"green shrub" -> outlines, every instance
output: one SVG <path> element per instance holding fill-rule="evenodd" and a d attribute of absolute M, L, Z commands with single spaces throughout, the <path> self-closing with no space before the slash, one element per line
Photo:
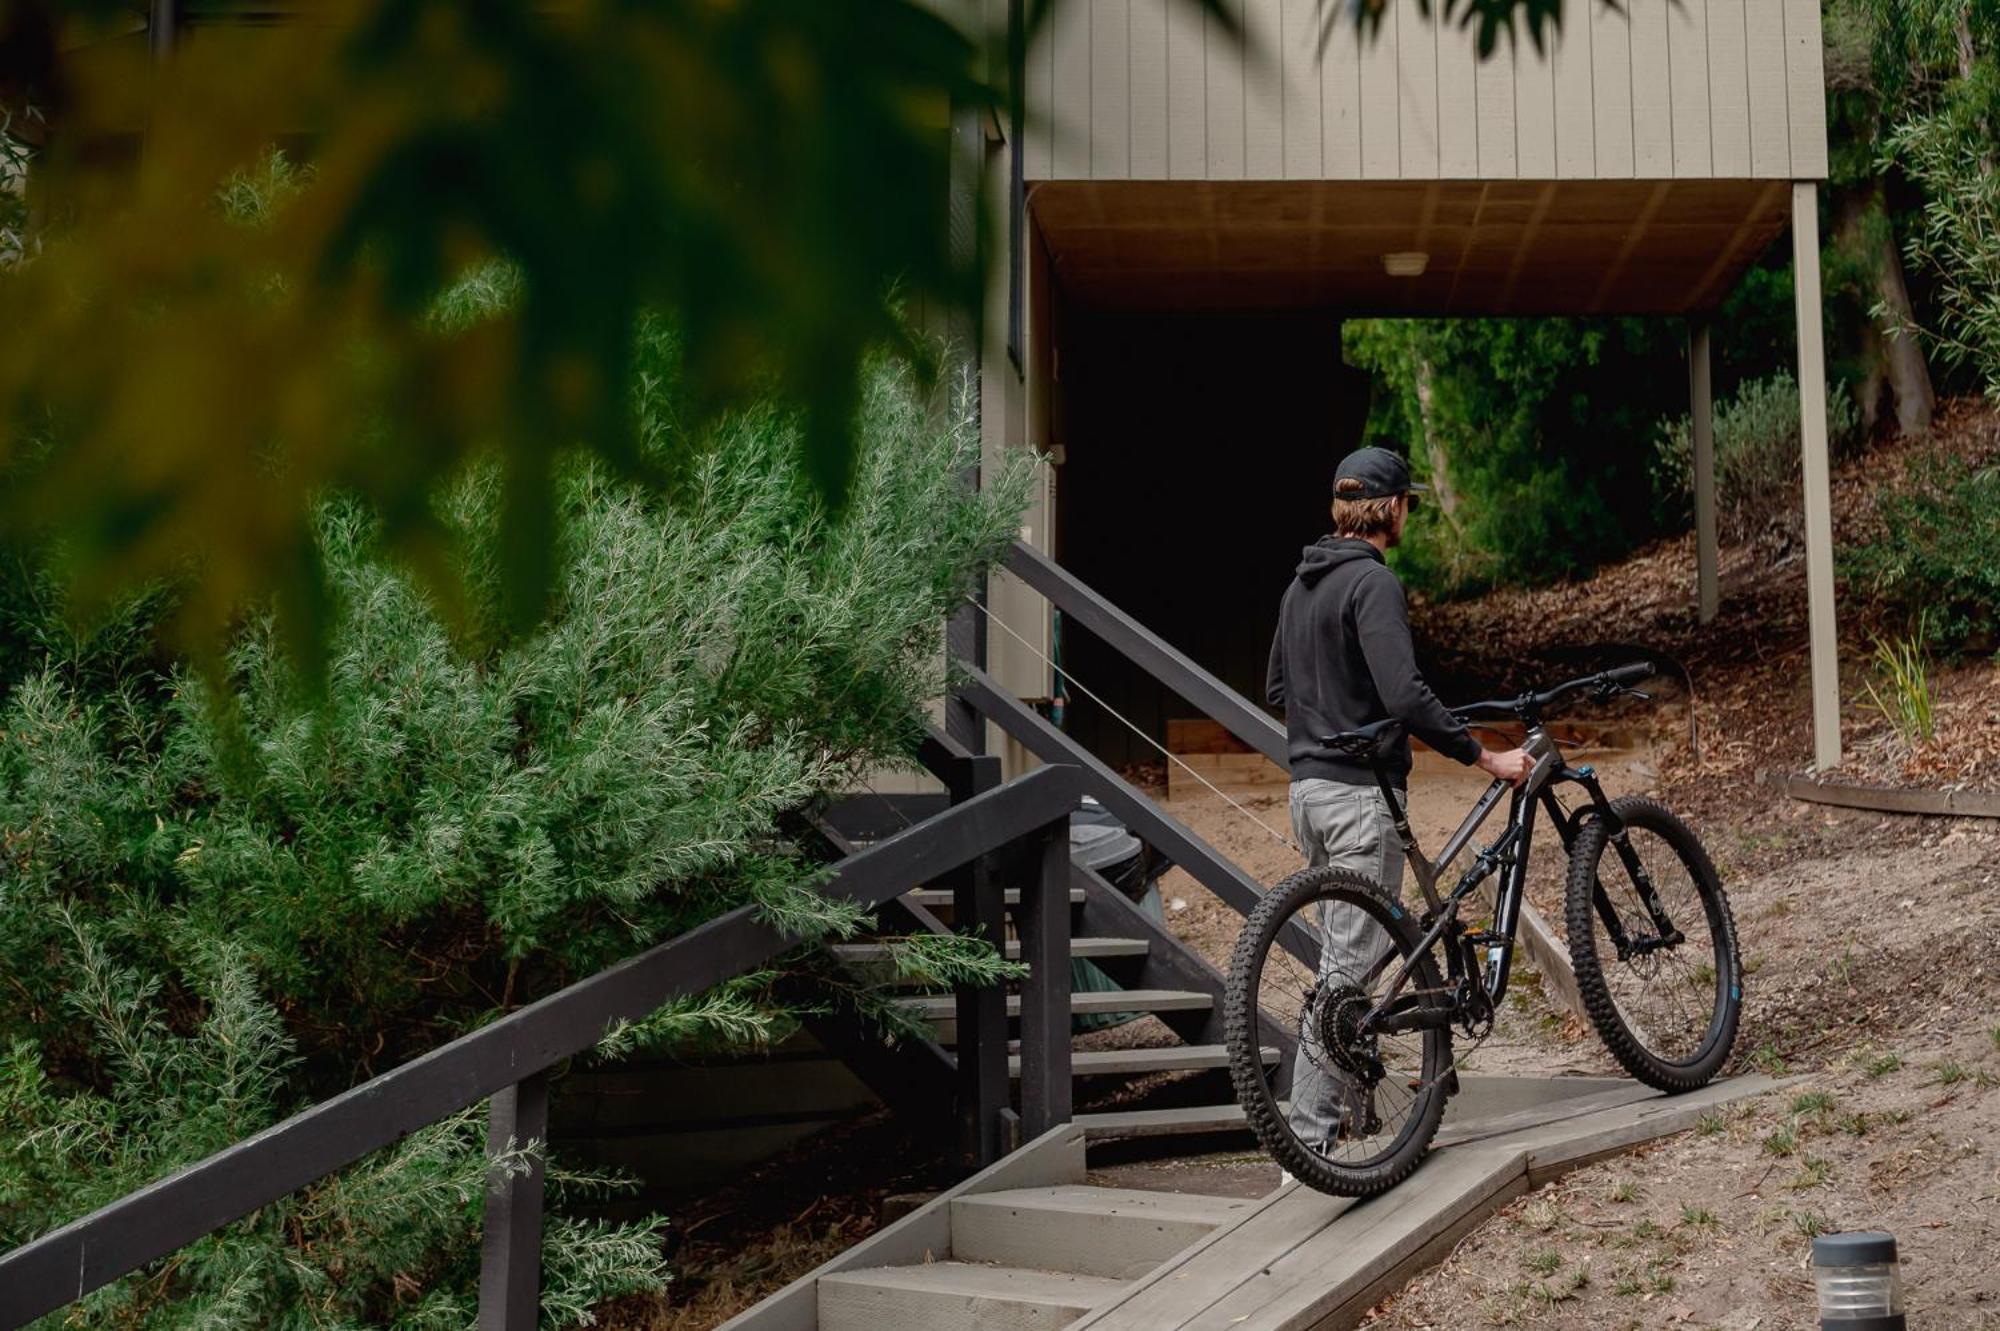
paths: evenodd
<path fill-rule="evenodd" d="M 744 903 L 802 941 L 850 930 L 857 918 L 813 891 L 819 870 L 780 833 L 780 814 L 838 788 L 858 765 L 906 759 L 940 679 L 941 620 L 1016 531 L 1026 475 L 1007 470 L 976 496 L 957 479 L 979 448 L 969 413 L 937 410 L 900 365 L 876 365 L 863 404 L 861 470 L 848 513 L 831 522 L 800 471 L 797 423 L 776 412 L 747 412 L 694 441 L 675 433 L 673 340 L 654 335 L 635 404 L 652 445 L 685 458 L 674 493 L 659 499 L 581 463 L 557 479 L 565 522 L 550 618 L 526 636 L 506 631 L 497 553 L 509 534 L 495 468 L 475 469 L 436 501 L 468 597 L 447 612 L 378 549 L 376 516 L 340 498 L 323 506 L 317 546 L 331 600 L 328 666 L 315 694 L 264 617 L 250 616 L 225 662 L 209 673 L 164 664 L 150 627 L 168 607 L 164 591 L 80 629 L 34 559 L 0 566 L 0 829 L 0 1249 L 22 1241 L 579 976 Z M 164 1326 L 467 1326 L 483 1169 L 479 1120 L 464 1116 L 430 1130 L 95 1296 L 92 1322 Z M 551 1221 L 545 1325 L 576 1325 L 603 1297 L 660 1283 L 658 1225 L 599 1227 L 557 1214 Z M 804 956 L 616 1033 L 618 1048 L 697 1037 L 754 1042 L 784 1028 Z"/>
<path fill-rule="evenodd" d="M 1881 534 L 1841 552 L 1840 568 L 1851 589 L 1873 602 L 1876 613 L 1919 627 L 1923 644 L 1944 654 L 1988 654 L 2000 647 L 2000 466 L 1975 467 L 1962 461 L 1944 460 L 1931 467 L 1913 469 L 1912 479 L 1876 498 Z"/>
<path fill-rule="evenodd" d="M 1723 540 L 1746 541 L 1778 516 L 1800 512 L 1800 397 L 1795 379 L 1783 370 L 1768 377 L 1744 382 L 1733 396 L 1717 404 L 1713 419 L 1718 528 Z M 1664 506 L 1684 520 L 1693 510 L 1693 453 L 1691 418 L 1684 414 L 1660 428 L 1653 464 L 1654 486 Z M 1829 445 L 1836 452 L 1849 446 L 1859 435 L 1859 414 L 1850 394 L 1836 389 L 1827 396 Z"/>

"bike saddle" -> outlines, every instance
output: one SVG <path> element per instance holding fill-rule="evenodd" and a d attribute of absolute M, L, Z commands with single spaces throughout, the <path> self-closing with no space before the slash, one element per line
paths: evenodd
<path fill-rule="evenodd" d="M 1402 722 L 1396 718 L 1386 718 L 1380 721 L 1352 730 L 1323 737 L 1321 741 L 1324 746 L 1344 755 L 1365 758 L 1372 757 L 1382 745 L 1392 740 L 1402 730 Z"/>

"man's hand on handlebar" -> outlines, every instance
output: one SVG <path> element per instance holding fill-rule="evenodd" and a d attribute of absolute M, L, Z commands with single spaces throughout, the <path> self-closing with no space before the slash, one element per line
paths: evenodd
<path fill-rule="evenodd" d="M 1506 782 L 1512 786 L 1519 787 L 1531 771 L 1533 764 L 1526 750 L 1518 748 L 1502 752 L 1497 752 L 1483 748 L 1476 762 L 1479 768 L 1495 778 Z"/>

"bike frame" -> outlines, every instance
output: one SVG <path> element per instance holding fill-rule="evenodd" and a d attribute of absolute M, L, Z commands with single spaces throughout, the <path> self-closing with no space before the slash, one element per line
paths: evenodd
<path fill-rule="evenodd" d="M 1600 883 L 1593 902 L 1620 957 L 1681 941 L 1590 766 L 1570 767 L 1556 742 L 1538 720 L 1531 717 L 1522 747 L 1533 763 L 1527 778 L 1513 790 L 1506 829 L 1492 843 L 1478 851 L 1445 898 L 1438 897 L 1436 882 L 1496 810 L 1509 784 L 1495 778 L 1448 839 L 1435 862 L 1425 857 L 1380 763 L 1375 770 L 1398 836 L 1428 907 L 1419 922 L 1426 930 L 1417 948 L 1401 965 L 1386 994 L 1364 1018 L 1362 1025 L 1392 1034 L 1444 1026 L 1463 1016 L 1472 1022 L 1491 1016 L 1506 995 L 1538 806 L 1547 813 L 1568 853 L 1583 817 L 1598 816 L 1610 828 L 1612 842 L 1638 888 L 1659 933 L 1653 938 L 1631 942 Z M 1444 948 L 1451 996 L 1445 1007 L 1403 993 L 1418 960 L 1449 934 L 1454 945 Z M 1467 931 L 1458 921 L 1459 905 L 1496 871 L 1500 874 L 1492 931 Z M 1566 784 L 1582 787 L 1590 802 L 1569 815 L 1556 800 L 1555 789 Z M 1371 984 L 1397 955 L 1393 946 L 1366 973 L 1363 984 Z M 1481 944 L 1487 949 L 1484 967 L 1477 956 Z"/>

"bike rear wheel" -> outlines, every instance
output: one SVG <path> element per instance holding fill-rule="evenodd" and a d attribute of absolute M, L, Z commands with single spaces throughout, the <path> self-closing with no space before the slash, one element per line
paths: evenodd
<path fill-rule="evenodd" d="M 1732 915 L 1718 875 L 1694 831 L 1654 800 L 1626 796 L 1612 802 L 1613 821 L 1587 817 L 1572 847 L 1566 898 L 1566 928 L 1577 985 L 1593 1023 L 1613 1056 L 1637 1080 L 1670 1093 L 1706 1085 L 1728 1060 L 1739 1026 L 1743 974 Z M 1643 889 L 1648 883 L 1670 930 L 1663 932 Z"/>
<path fill-rule="evenodd" d="M 1225 1002 L 1225 1035 L 1237 1097 L 1257 1138 L 1284 1170 L 1319 1191 L 1358 1198 L 1390 1189 L 1417 1167 L 1437 1130 L 1447 1095 L 1444 1083 L 1452 1062 L 1449 1028 L 1367 1036 L 1357 1020 L 1381 999 L 1421 939 L 1412 919 L 1371 881 L 1351 871 L 1320 867 L 1294 873 L 1271 889 L 1248 918 L 1233 955 Z M 1297 1114 L 1281 1103 L 1263 1058 L 1260 1008 L 1297 1041 L 1300 1053 L 1292 1062 L 1295 1095 L 1316 1087 L 1326 1093 L 1309 1097 L 1320 1115 Z M 1360 958 L 1311 967 L 1285 946 L 1287 938 L 1317 951 L 1329 910 L 1338 925 L 1362 916 L 1380 928 Z M 1400 992 L 1411 1000 L 1442 1008 L 1446 998 L 1432 957 L 1423 954 Z M 1316 1124 L 1338 1116 L 1347 1126 L 1330 1136 L 1317 1130 Z"/>

